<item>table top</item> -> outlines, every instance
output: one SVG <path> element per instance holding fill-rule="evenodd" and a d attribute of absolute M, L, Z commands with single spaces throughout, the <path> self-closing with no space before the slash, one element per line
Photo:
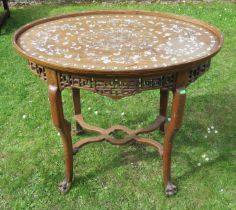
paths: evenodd
<path fill-rule="evenodd" d="M 47 67 L 66 72 L 85 73 L 112 74 L 114 73 L 127 74 L 147 73 L 161 71 L 170 71 L 174 69 L 183 69 L 187 66 L 197 64 L 214 56 L 220 49 L 223 43 L 223 36 L 217 29 L 203 22 L 184 16 L 180 16 L 164 13 L 136 11 L 89 11 L 43 19 L 33 22 L 22 27 L 15 33 L 13 40 L 15 47 L 23 56 L 32 61 Z"/>

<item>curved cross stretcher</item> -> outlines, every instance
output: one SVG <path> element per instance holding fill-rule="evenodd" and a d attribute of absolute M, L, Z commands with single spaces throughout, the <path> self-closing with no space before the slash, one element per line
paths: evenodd
<path fill-rule="evenodd" d="M 141 128 L 134 130 L 132 130 L 124 126 L 120 125 L 116 125 L 111 127 L 107 129 L 103 129 L 92 125 L 87 124 L 84 120 L 82 115 L 80 114 L 75 116 L 76 122 L 80 125 L 82 129 L 87 131 L 99 133 L 100 135 L 95 137 L 91 137 L 85 138 L 79 141 L 73 145 L 73 154 L 76 154 L 81 147 L 89 143 L 96 142 L 100 142 L 105 140 L 115 145 L 121 145 L 126 144 L 132 141 L 136 141 L 136 142 L 145 144 L 150 145 L 154 147 L 158 150 L 160 155 L 162 156 L 163 152 L 163 146 L 158 142 L 151 139 L 140 137 L 138 136 L 139 134 L 148 133 L 158 129 L 165 121 L 165 117 L 163 116 L 158 116 L 154 123 L 150 126 L 146 128 Z M 124 137 L 126 138 L 121 139 L 115 138 L 111 136 L 111 134 L 116 131 L 122 131 L 128 134 Z"/>

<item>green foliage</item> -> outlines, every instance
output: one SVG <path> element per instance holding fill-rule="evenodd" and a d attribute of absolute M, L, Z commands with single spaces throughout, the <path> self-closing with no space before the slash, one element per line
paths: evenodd
<path fill-rule="evenodd" d="M 236 4 L 211 3 L 213 4 L 172 4 L 166 5 L 152 4 L 144 5 L 132 4 L 102 5 L 98 4 L 84 5 L 45 5 L 11 9 L 11 17 L 1 31 L 0 42 L 0 159 L 0 209 L 139 209 L 236 209 L 236 145 L 235 141 L 236 131 L 235 126 L 236 114 L 235 110 L 236 98 L 236 61 L 235 57 L 236 47 Z M 171 12 L 183 15 L 188 15 L 208 22 L 218 27 L 223 33 L 225 37 L 225 44 L 220 53 L 213 59 L 211 69 L 188 89 L 186 110 L 183 126 L 176 136 L 174 143 L 172 173 L 174 182 L 180 187 L 177 195 L 171 198 L 166 198 L 163 191 L 161 161 L 155 150 L 149 147 L 133 144 L 129 146 L 113 146 L 107 143 L 93 144 L 84 147 L 75 157 L 75 179 L 71 191 L 66 195 L 60 195 L 57 190 L 57 184 L 62 180 L 64 168 L 63 157 L 63 149 L 58 135 L 51 122 L 49 106 L 47 98 L 47 88 L 45 84 L 29 72 L 25 60 L 16 54 L 11 43 L 12 34 L 18 27 L 35 19 L 65 13 L 94 9 L 135 9 Z M 155 119 L 159 95 L 158 91 L 149 91 L 117 101 L 82 91 L 82 109 L 85 119 L 89 122 L 105 128 L 117 123 L 124 124 L 131 128 L 148 125 Z M 68 90 L 63 93 L 65 104 L 65 113 L 68 119 L 73 122 L 73 117 L 71 94 Z M 157 131 L 148 135 L 154 139 L 161 139 Z M 207 128 L 214 126 L 208 134 Z"/>

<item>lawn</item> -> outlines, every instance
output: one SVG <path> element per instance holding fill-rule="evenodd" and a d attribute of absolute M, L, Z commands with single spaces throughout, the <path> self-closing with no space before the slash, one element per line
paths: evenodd
<path fill-rule="evenodd" d="M 0 166 L 0 209 L 118 209 L 202 209 L 212 209 L 217 210 L 236 209 L 236 130 L 235 126 L 236 114 L 236 4 L 224 3 L 214 3 L 202 4 L 170 4 L 166 5 L 154 4 L 130 4 L 104 5 L 100 4 L 84 5 L 44 5 L 11 9 L 11 17 L 1 31 L 0 40 Z M 52 125 L 47 94 L 47 86 L 29 71 L 25 61 L 14 50 L 11 41 L 13 32 L 22 25 L 39 18 L 59 14 L 94 9 L 137 9 L 153 11 L 163 11 L 192 16 L 208 22 L 218 27 L 223 33 L 225 37 L 224 47 L 218 55 L 213 59 L 210 70 L 189 87 L 184 122 L 174 141 L 172 172 L 173 181 L 179 186 L 179 191 L 176 196 L 169 198 L 164 196 L 162 180 L 162 161 L 153 148 L 135 144 L 117 147 L 105 142 L 86 146 L 75 156 L 75 179 L 71 191 L 65 195 L 58 194 L 57 185 L 62 179 L 64 174 L 63 150 L 60 138 Z M 82 90 L 82 111 L 87 121 L 96 125 L 107 128 L 114 124 L 123 124 L 131 128 L 147 125 L 153 121 L 158 111 L 159 91 L 148 91 L 117 101 L 87 92 Z M 63 94 L 66 118 L 73 122 L 73 115 L 71 93 L 68 89 Z M 161 136 L 156 132 L 152 132 L 149 137 L 159 140 Z"/>

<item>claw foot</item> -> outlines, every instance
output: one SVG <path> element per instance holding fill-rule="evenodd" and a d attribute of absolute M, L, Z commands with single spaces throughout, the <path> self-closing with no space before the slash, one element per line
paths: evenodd
<path fill-rule="evenodd" d="M 71 182 L 70 182 L 66 179 L 64 179 L 59 185 L 59 190 L 61 193 L 65 193 L 69 191 L 71 187 Z"/>
<path fill-rule="evenodd" d="M 175 195 L 177 191 L 177 187 L 171 183 L 168 183 L 165 190 L 166 195 L 169 196 Z"/>

